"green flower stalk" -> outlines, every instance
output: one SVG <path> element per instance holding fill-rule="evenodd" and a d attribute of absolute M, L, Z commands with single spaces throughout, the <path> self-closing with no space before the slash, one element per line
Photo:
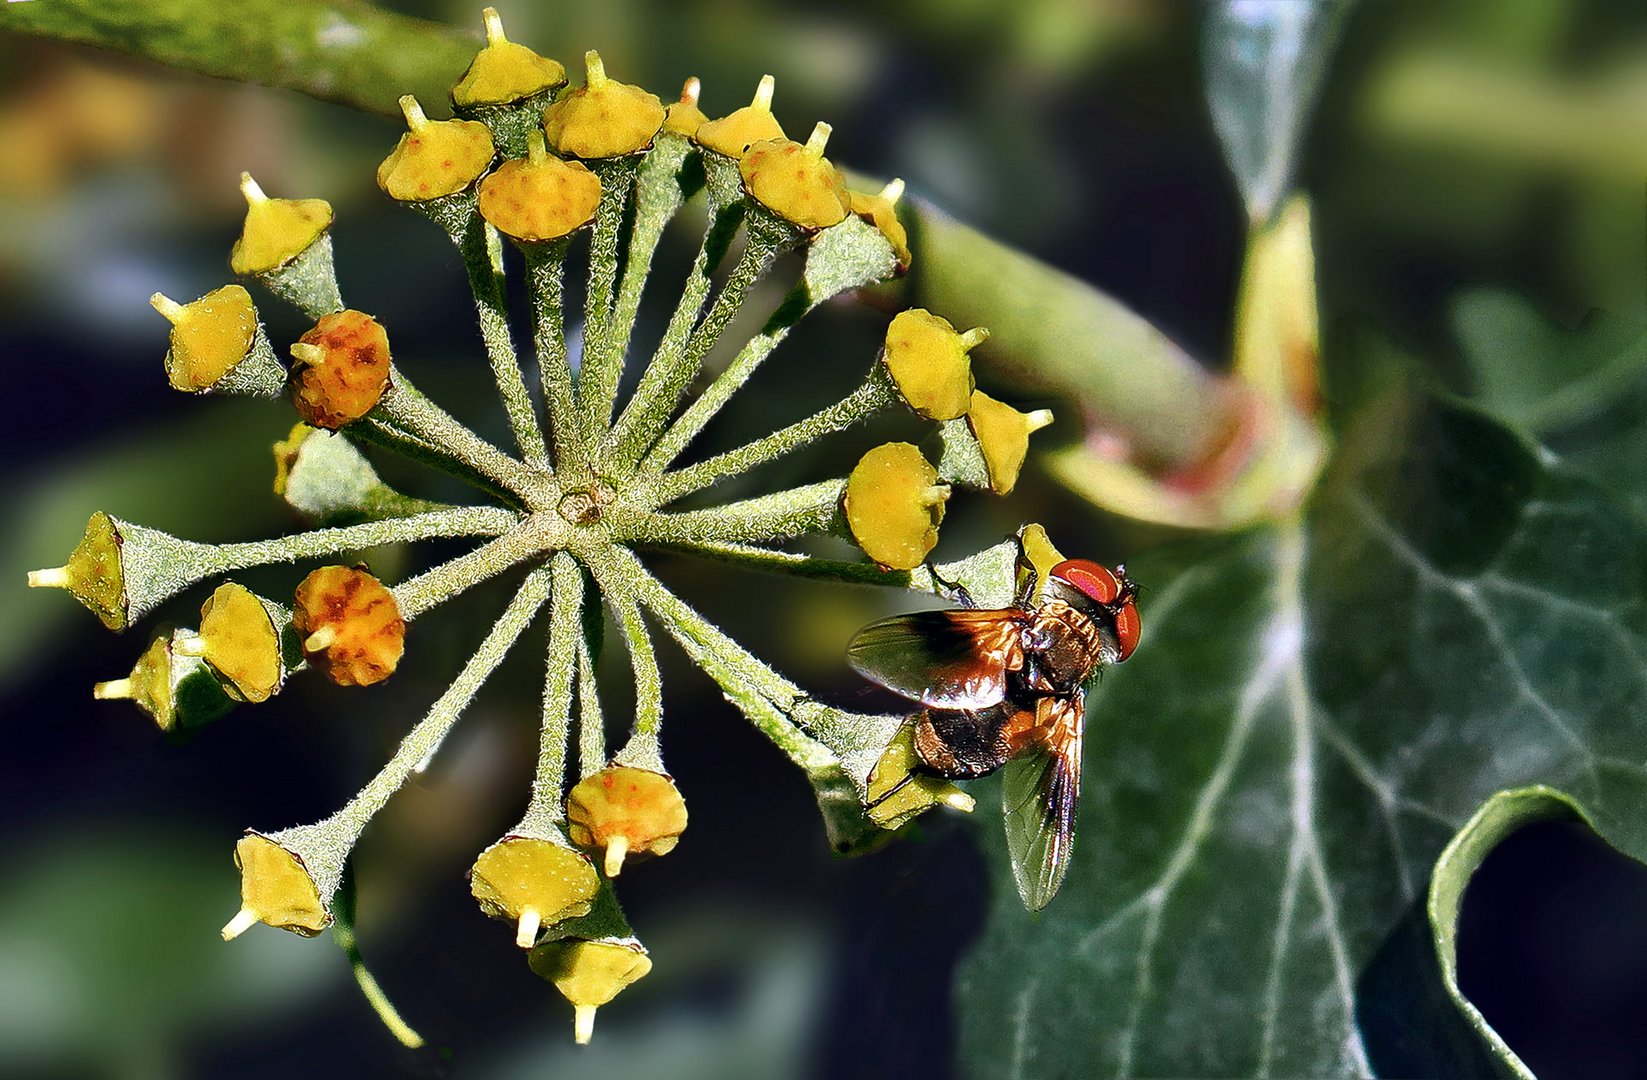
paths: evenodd
<path fill-rule="evenodd" d="M 1024 413 L 975 391 L 967 354 L 988 336 L 918 310 L 894 318 L 881 357 L 863 357 L 859 384 L 839 402 L 720 454 L 690 459 L 698 435 L 823 301 L 894 277 L 911 263 L 893 182 L 876 195 L 853 194 L 824 152 L 832 130 L 819 122 L 804 143 L 786 139 L 771 109 L 774 81 L 763 77 L 751 103 L 718 120 L 704 117 L 696 78 L 672 104 L 611 76 L 597 53 L 585 55 L 583 85 L 567 87 L 561 65 L 507 39 L 495 10 L 485 11 L 487 43 L 451 94 L 459 117 L 433 121 L 410 96 L 401 101 L 408 128 L 376 174 L 384 193 L 431 218 L 452 240 L 466 265 L 483 349 L 513 446 L 494 446 L 420 392 L 396 363 L 390 333 L 375 315 L 347 307 L 332 266 L 329 205 L 318 199 L 272 199 L 246 176 L 247 218 L 231 266 L 313 320 L 280 362 L 247 291 L 231 284 L 187 305 L 155 297 L 172 327 L 166 374 L 180 391 L 285 396 L 303 421 L 275 446 L 275 492 L 317 528 L 262 542 L 196 544 L 98 512 L 64 566 L 30 574 L 31 586 L 67 588 L 111 629 L 124 630 L 182 591 L 247 567 L 320 559 L 285 597 L 267 599 L 225 582 L 205 602 L 198 629 L 155 640 L 129 677 L 98 684 L 98 698 L 135 700 L 165 730 L 197 727 L 236 704 L 264 702 L 297 677 L 363 687 L 392 677 L 416 621 L 475 584 L 515 572 L 515 593 L 488 634 L 386 764 L 345 807 L 320 823 L 245 835 L 235 848 L 243 895 L 225 939 L 262 922 L 311 937 L 330 927 L 350 852 L 377 810 L 431 759 L 476 692 L 545 609 L 548 626 L 539 761 L 523 817 L 473 861 L 469 889 L 577 1009 L 577 1038 L 587 1039 L 595 1010 L 651 966 L 623 918 L 610 882 L 634 861 L 689 842 L 687 803 L 661 756 L 665 696 L 656 649 L 673 640 L 813 784 L 832 847 L 856 851 L 935 804 L 971 809 L 971 799 L 948 782 L 916 777 L 905 716 L 852 714 L 818 701 L 688 605 L 648 571 L 640 553 L 670 550 L 763 571 L 951 595 L 956 584 L 1000 606 L 1011 596 L 1017 539 L 935 568 L 927 563 L 958 487 L 1010 491 L 1042 413 Z M 845 450 L 836 476 L 717 502 L 716 486 L 889 411 L 905 410 L 935 423 L 936 460 L 912 442 Z M 694 198 L 708 210 L 697 256 L 678 288 L 662 339 L 649 357 L 630 348 L 654 253 L 669 222 Z M 614 617 L 636 691 L 631 735 L 609 753 L 595 668 L 602 607 Z M 407 497 L 382 482 L 369 454 L 396 453 L 467 482 L 474 502 L 454 507 Z M 468 551 L 402 581 L 383 581 L 354 561 L 362 548 L 466 537 Z M 745 342 L 723 340 L 785 253 L 795 253 L 798 276 Z M 530 342 L 512 340 L 502 254 L 505 241 L 524 257 Z M 788 546 L 824 534 L 855 543 L 862 559 L 823 559 Z M 565 276 L 573 266 L 588 276 L 581 313 L 564 309 Z M 723 343 L 733 358 L 711 373 L 705 359 Z M 581 355 L 571 355 L 568 332 L 581 327 Z M 536 396 L 523 375 L 535 365 L 542 381 Z"/>

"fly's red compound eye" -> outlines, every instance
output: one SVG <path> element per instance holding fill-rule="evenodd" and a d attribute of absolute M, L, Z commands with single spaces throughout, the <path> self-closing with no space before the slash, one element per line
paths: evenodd
<path fill-rule="evenodd" d="M 1070 559 L 1057 564 L 1050 575 L 1066 582 L 1100 604 L 1111 604 L 1121 593 L 1121 585 L 1115 574 L 1107 568 L 1090 560 Z"/>
<path fill-rule="evenodd" d="M 1121 606 L 1115 617 L 1115 626 L 1116 636 L 1119 647 L 1117 662 L 1126 660 L 1137 646 L 1141 631 L 1141 623 L 1135 602 L 1128 601 Z"/>

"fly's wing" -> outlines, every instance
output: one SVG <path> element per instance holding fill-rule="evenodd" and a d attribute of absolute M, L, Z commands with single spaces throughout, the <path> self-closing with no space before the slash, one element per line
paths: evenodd
<path fill-rule="evenodd" d="M 946 610 L 911 613 L 875 622 L 860 630 L 848 645 L 847 658 L 852 667 L 866 678 L 929 707 L 952 710 L 978 710 L 1001 703 L 1007 692 L 1007 674 L 1023 666 L 1022 613 L 1009 610 Z"/>
<path fill-rule="evenodd" d="M 1039 747 L 1007 762 L 1003 770 L 1003 815 L 1011 866 L 1022 902 L 1029 911 L 1040 910 L 1056 895 L 1064 879 L 1073 845 L 1081 765 L 1082 735 L 1082 706 L 1080 697 L 1055 703 L 1060 713 Z"/>

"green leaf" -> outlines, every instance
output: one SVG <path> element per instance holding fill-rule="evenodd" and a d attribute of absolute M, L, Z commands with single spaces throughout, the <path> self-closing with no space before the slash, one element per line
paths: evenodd
<path fill-rule="evenodd" d="M 249 0 L 228 5 L 199 0 L 49 0 L 45 2 L 6 4 L 0 10 L 0 29 L 110 49 L 188 71 L 287 88 L 383 115 L 398 115 L 397 97 L 407 92 L 438 109 L 481 45 L 479 33 L 464 34 L 425 21 L 383 11 L 359 0 Z"/>
<path fill-rule="evenodd" d="M 1494 794 L 1458 833 L 1437 860 L 1429 892 L 1427 909 L 1436 951 L 1447 992 L 1474 1031 L 1490 1049 L 1503 1073 L 1530 1079 L 1533 1075 L 1462 992 L 1457 979 L 1456 933 L 1463 897 L 1472 877 L 1490 852 L 1521 827 L 1538 821 L 1567 820 L 1592 824 L 1580 806 L 1564 793 L 1548 787 L 1535 786 Z"/>
<path fill-rule="evenodd" d="M 1433 861 L 1492 792 L 1535 782 L 1556 785 L 1582 799 L 1605 834 L 1630 855 L 1647 853 L 1647 722 L 1647 543 L 1641 520 L 1608 493 L 1478 413 L 1401 392 L 1359 416 L 1303 519 L 1131 561 L 1128 567 L 1142 587 L 1143 644 L 1128 662 L 1109 671 L 1089 696 L 1081 818 L 1069 875 L 1058 897 L 1036 917 L 1017 904 L 1000 826 L 986 821 L 981 833 L 994 880 L 988 926 L 958 981 L 962 1058 L 980 1076 L 1478 1074 L 1483 1049 L 1452 1029 L 1432 950 L 1412 948 Z"/>
<path fill-rule="evenodd" d="M 1481 404 L 1535 438 L 1570 465 L 1582 469 L 1633 500 L 1638 509 L 1647 510 L 1647 475 L 1638 464 L 1647 458 L 1647 427 L 1639 421 L 1647 412 L 1647 326 L 1620 316 L 1594 311 L 1579 325 L 1567 327 L 1545 316 L 1517 295 L 1504 290 L 1480 289 L 1463 292 L 1451 306 L 1453 325 Z"/>

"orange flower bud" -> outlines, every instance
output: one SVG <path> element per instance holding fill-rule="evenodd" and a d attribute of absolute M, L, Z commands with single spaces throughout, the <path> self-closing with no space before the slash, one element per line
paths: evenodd
<path fill-rule="evenodd" d="M 393 593 L 365 571 L 341 566 L 326 566 L 311 572 L 296 589 L 293 623 L 307 659 L 339 685 L 370 685 L 384 680 L 396 670 L 404 649 L 405 625 Z"/>
<path fill-rule="evenodd" d="M 335 430 L 367 414 L 375 407 L 388 385 L 391 359 L 386 331 L 374 318 L 353 309 L 326 315 L 292 347 L 291 354 L 297 362 L 292 371 L 293 400 L 299 414 L 312 426 Z"/>

